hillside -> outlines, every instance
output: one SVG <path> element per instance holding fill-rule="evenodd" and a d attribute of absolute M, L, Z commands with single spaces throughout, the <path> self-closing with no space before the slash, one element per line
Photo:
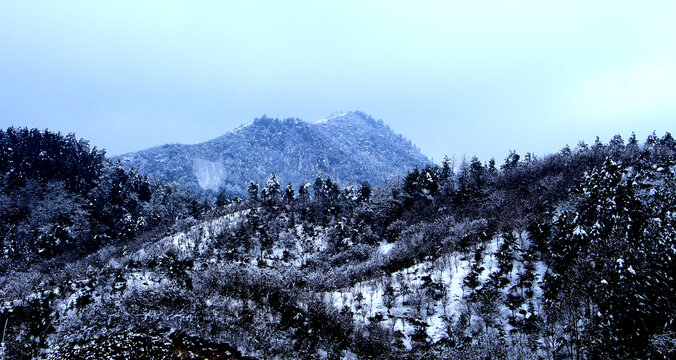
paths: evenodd
<path fill-rule="evenodd" d="M 22 128 L 10 128 L 6 131 L 0 130 L 0 218 L 0 272 L 22 269 L 47 262 L 61 263 L 90 254 L 105 246 L 121 242 L 126 243 L 135 236 L 151 229 L 168 227 L 178 220 L 188 218 L 199 218 L 201 211 L 209 206 L 208 202 L 182 190 L 165 184 L 152 181 L 134 171 L 127 171 L 106 160 L 104 151 L 89 146 L 88 142 L 71 134 L 64 136 L 59 133 Z"/>
<path fill-rule="evenodd" d="M 296 119 L 279 120 L 263 117 L 207 142 L 194 145 L 166 145 L 134 153 L 126 154 L 119 157 L 125 166 L 137 169 L 142 173 L 164 182 L 182 185 L 194 191 L 216 194 L 224 189 L 231 195 L 245 196 L 249 182 L 263 183 L 273 172 L 283 185 L 290 181 L 296 187 L 305 181 L 312 181 L 320 172 L 343 184 L 349 183 L 356 184 L 368 181 L 372 184 L 379 184 L 397 174 L 403 174 L 415 167 L 426 165 L 430 161 L 409 141 L 391 131 L 388 126 L 361 112 L 350 112 L 330 117 L 312 124 Z"/>
<path fill-rule="evenodd" d="M 272 191 L 280 187 L 273 181 L 240 203 L 195 209 L 193 216 L 169 227 L 148 226 L 142 236 L 129 235 L 128 240 L 109 243 L 92 254 L 15 269 L 0 276 L 0 323 L 5 323 L 0 358 L 86 359 L 117 358 L 184 359 L 224 358 L 250 359 L 670 359 L 675 355 L 676 297 L 674 274 L 676 255 L 676 143 L 669 133 L 660 138 L 652 134 L 642 145 L 633 136 L 626 142 L 618 135 L 608 143 L 581 144 L 541 158 L 510 153 L 501 166 L 472 159 L 453 168 L 448 161 L 407 172 L 402 181 L 372 188 L 363 185 L 354 193 L 326 179 L 318 179 L 302 193 Z M 147 202 L 157 204 L 173 190 L 154 190 Z M 3 188 L 6 199 L 19 195 Z"/>

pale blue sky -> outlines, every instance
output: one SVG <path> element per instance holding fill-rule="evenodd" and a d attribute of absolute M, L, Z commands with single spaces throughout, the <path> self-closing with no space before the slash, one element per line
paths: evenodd
<path fill-rule="evenodd" d="M 444 154 L 503 160 L 509 149 L 545 154 L 599 135 L 604 141 L 617 132 L 625 137 L 635 130 L 642 139 L 651 132 L 673 131 L 676 111 L 676 1 L 312 1 L 0 1 L 0 127 L 25 126 L 72 132 L 115 155 L 169 142 L 194 143 L 210 139 L 264 114 L 315 121 L 333 112 L 359 109 L 379 118 L 418 145 L 425 154 L 439 161 Z"/>

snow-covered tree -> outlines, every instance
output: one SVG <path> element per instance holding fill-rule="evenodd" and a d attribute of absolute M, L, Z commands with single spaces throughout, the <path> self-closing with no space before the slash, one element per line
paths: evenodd
<path fill-rule="evenodd" d="M 253 181 L 250 181 L 248 191 L 248 199 L 253 202 L 258 202 L 259 198 L 259 184 Z"/>
<path fill-rule="evenodd" d="M 281 194 L 281 186 L 278 181 L 275 173 L 273 173 L 267 181 L 264 187 L 261 192 L 263 199 L 263 201 L 268 202 L 273 202 L 277 200 Z"/>
<path fill-rule="evenodd" d="M 306 181 L 299 186 L 298 191 L 298 200 L 304 203 L 308 202 L 311 198 L 310 197 L 310 189 L 311 185 Z"/>
<path fill-rule="evenodd" d="M 294 202 L 295 196 L 293 185 L 289 182 L 283 193 L 282 198 L 283 202 L 287 204 L 290 204 Z"/>
<path fill-rule="evenodd" d="M 324 201 L 327 197 L 325 185 L 322 172 L 319 172 L 317 175 L 313 184 L 314 200 L 319 201 Z"/>
<path fill-rule="evenodd" d="M 357 192 L 357 202 L 360 203 L 366 202 L 370 200 L 371 195 L 372 191 L 371 187 L 368 181 L 364 181 L 360 186 Z"/>

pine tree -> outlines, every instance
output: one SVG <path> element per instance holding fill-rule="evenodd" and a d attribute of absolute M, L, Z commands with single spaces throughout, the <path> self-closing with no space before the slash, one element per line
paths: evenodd
<path fill-rule="evenodd" d="M 323 202 L 326 198 L 325 186 L 322 172 L 319 172 L 313 184 L 314 197 L 315 201 Z"/>
<path fill-rule="evenodd" d="M 510 150 L 509 154 L 505 160 L 505 162 L 502 166 L 503 171 L 504 170 L 510 170 L 514 169 L 518 166 L 519 158 L 520 160 L 520 155 L 515 152 L 517 151 L 511 150 Z"/>
<path fill-rule="evenodd" d="M 386 286 L 383 292 L 382 298 L 383 300 L 383 304 L 386 308 L 389 316 L 390 314 L 391 316 L 391 310 L 394 306 L 396 301 L 397 295 L 396 291 L 392 284 L 391 278 L 389 278 Z"/>
<path fill-rule="evenodd" d="M 496 162 L 494 158 L 490 158 L 487 168 L 488 177 L 492 182 L 498 175 L 498 171 L 496 167 Z"/>
<path fill-rule="evenodd" d="M 226 189 L 222 189 L 219 193 L 216 199 L 215 205 L 220 208 L 227 206 L 230 202 Z"/>
<path fill-rule="evenodd" d="M 150 184 L 146 175 L 139 179 L 141 180 L 140 181 L 136 189 L 137 195 L 138 195 L 138 199 L 143 202 L 148 202 L 151 200 L 152 196 L 152 192 Z"/>
<path fill-rule="evenodd" d="M 281 193 L 281 186 L 278 181 L 275 173 L 273 173 L 267 181 L 266 184 L 261 192 L 264 201 L 268 203 L 276 201 Z"/>
<path fill-rule="evenodd" d="M 625 146 L 624 141 L 620 135 L 615 135 L 610 141 L 608 145 L 608 151 L 611 153 L 609 154 L 613 159 L 617 160 L 620 159 L 621 155 L 623 154 L 625 150 Z"/>
<path fill-rule="evenodd" d="M 372 192 L 371 187 L 368 181 L 364 181 L 358 190 L 357 195 L 357 202 L 360 203 L 367 202 L 370 200 L 371 194 Z"/>
<path fill-rule="evenodd" d="M 259 184 L 253 181 L 250 181 L 248 191 L 248 199 L 256 204 L 259 200 Z"/>
<path fill-rule="evenodd" d="M 453 181 L 453 169 L 450 158 L 446 155 L 443 160 L 442 162 L 442 166 L 440 180 L 441 185 L 446 185 Z"/>
<path fill-rule="evenodd" d="M 291 183 L 289 182 L 283 193 L 283 202 L 286 204 L 292 204 L 295 198 L 295 195 L 293 187 Z"/>
<path fill-rule="evenodd" d="M 427 165 L 420 173 L 420 184 L 423 195 L 427 196 L 431 196 L 435 195 L 439 187 L 439 183 L 440 171 L 437 165 Z"/>
<path fill-rule="evenodd" d="M 341 195 L 342 197 L 342 201 L 347 203 L 351 203 L 352 201 L 356 200 L 356 195 L 355 190 L 352 184 L 348 183 L 343 190 Z"/>
<path fill-rule="evenodd" d="M 340 196 L 340 190 L 337 183 L 333 182 L 330 178 L 331 177 L 327 177 L 325 182 L 324 185 L 324 192 L 326 200 L 327 200 L 331 203 L 333 203 L 337 202 Z"/>
<path fill-rule="evenodd" d="M 308 202 L 310 199 L 310 187 L 311 185 L 306 181 L 299 186 L 298 191 L 298 200 L 304 203 Z"/>
<path fill-rule="evenodd" d="M 628 140 L 626 144 L 626 149 L 625 147 L 624 155 L 626 159 L 635 159 L 638 155 L 640 152 L 640 148 L 639 143 L 634 132 L 632 132 L 632 133 Z"/>
<path fill-rule="evenodd" d="M 470 167 L 470 177 L 472 185 L 479 187 L 483 186 L 485 182 L 486 174 L 486 170 L 485 168 L 476 156 L 471 158 Z"/>
<path fill-rule="evenodd" d="M 421 178 L 420 171 L 417 167 L 407 174 L 404 180 L 404 184 L 402 190 L 410 196 L 415 196 L 420 193 L 421 187 L 420 180 Z"/>

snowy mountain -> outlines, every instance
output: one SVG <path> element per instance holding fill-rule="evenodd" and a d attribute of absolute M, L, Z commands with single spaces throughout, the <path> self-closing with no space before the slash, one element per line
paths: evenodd
<path fill-rule="evenodd" d="M 376 185 L 397 174 L 403 174 L 415 167 L 430 163 L 408 139 L 396 134 L 380 120 L 376 120 L 361 112 L 349 112 L 330 117 L 312 124 L 296 119 L 279 120 L 263 117 L 209 141 L 194 145 L 166 145 L 123 155 L 119 157 L 125 166 L 132 167 L 161 181 L 183 185 L 190 189 L 214 194 L 224 188 L 231 195 L 245 195 L 249 181 L 263 182 L 274 172 L 282 184 L 290 182 L 297 186 L 304 181 L 311 181 L 321 172 L 342 184 L 366 181 Z"/>
<path fill-rule="evenodd" d="M 0 359 L 20 359 L 424 359 L 673 359 L 676 354 L 676 295 L 673 270 L 676 257 L 676 142 L 668 132 L 662 139 L 653 134 L 641 145 L 633 135 L 626 143 L 617 135 L 607 144 L 597 142 L 539 158 L 510 155 L 499 169 L 493 161 L 483 165 L 476 157 L 454 169 L 448 161 L 415 169 L 396 181 L 373 187 L 339 187 L 331 180 L 317 179 L 308 190 L 283 189 L 272 178 L 258 194 L 242 202 L 214 203 L 109 163 L 85 141 L 44 131 L 11 128 L 0 134 L 0 212 Z M 320 121 L 314 134 L 346 131 L 343 124 Z M 359 148 L 358 135 L 334 141 Z M 259 120 L 281 127 L 283 121 Z"/>

